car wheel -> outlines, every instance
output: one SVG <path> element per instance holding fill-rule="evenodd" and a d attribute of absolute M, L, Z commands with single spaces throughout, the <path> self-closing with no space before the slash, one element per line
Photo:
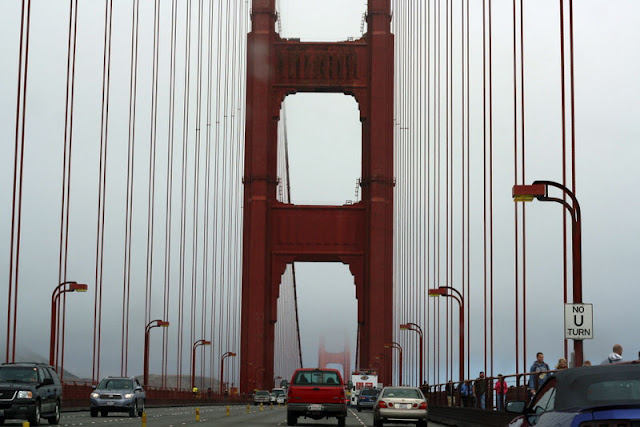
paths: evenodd
<path fill-rule="evenodd" d="M 419 427 L 427 427 L 427 421 L 425 420 L 421 420 L 416 423 L 416 426 Z"/>
<path fill-rule="evenodd" d="M 60 403 L 56 401 L 54 412 L 54 416 L 47 418 L 48 423 L 52 425 L 56 425 L 60 423 Z"/>
<path fill-rule="evenodd" d="M 383 427 L 383 423 L 381 419 L 379 418 L 375 418 L 374 416 L 374 427 Z"/>
<path fill-rule="evenodd" d="M 36 402 L 35 408 L 35 412 L 34 414 L 29 420 L 30 425 L 36 426 L 40 425 L 41 408 L 40 403 L 41 402 Z"/>
<path fill-rule="evenodd" d="M 339 417 L 338 420 L 338 426 L 341 427 L 345 427 L 346 421 L 345 417 Z"/>
<path fill-rule="evenodd" d="M 297 423 L 297 416 L 293 415 L 292 413 L 288 412 L 287 415 L 287 425 L 290 426 L 295 426 Z"/>
<path fill-rule="evenodd" d="M 0 418 L 0 425 L 4 425 L 5 421 L 5 420 L 4 418 Z"/>
<path fill-rule="evenodd" d="M 101 410 L 100 413 L 102 417 L 107 417 L 108 415 L 108 411 L 106 410 Z"/>
<path fill-rule="evenodd" d="M 98 413 L 98 410 L 93 408 L 91 408 L 90 411 L 90 416 L 93 417 L 97 417 Z"/>
<path fill-rule="evenodd" d="M 137 401 L 135 400 L 134 399 L 134 404 L 132 408 L 130 409 L 129 413 L 129 417 L 134 418 L 137 416 L 138 409 L 137 405 Z"/>
<path fill-rule="evenodd" d="M 358 405 L 357 407 L 357 411 L 360 412 L 361 412 L 362 408 Z"/>
<path fill-rule="evenodd" d="M 145 402 L 143 399 L 141 407 L 138 408 L 138 416 L 142 417 L 144 410 L 145 412 Z"/>

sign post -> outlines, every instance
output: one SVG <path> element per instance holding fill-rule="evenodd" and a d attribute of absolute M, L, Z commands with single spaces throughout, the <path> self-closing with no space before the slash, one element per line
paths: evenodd
<path fill-rule="evenodd" d="M 565 305 L 565 339 L 582 340 L 589 339 L 593 339 L 593 308 L 592 304 L 582 304 L 584 303 L 574 304 L 569 303 Z"/>

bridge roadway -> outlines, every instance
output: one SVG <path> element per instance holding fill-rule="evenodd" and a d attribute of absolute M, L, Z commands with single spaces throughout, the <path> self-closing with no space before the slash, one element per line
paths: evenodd
<path fill-rule="evenodd" d="M 226 416 L 226 406 L 212 406 L 200 407 L 200 424 L 195 419 L 195 407 L 181 407 L 147 408 L 147 426 L 152 427 L 158 426 L 167 427 L 177 427 L 187 425 L 203 424 L 210 426 L 240 426 L 244 427 L 279 426 L 286 426 L 286 408 L 274 406 L 272 410 L 266 406 L 262 412 L 258 407 L 251 406 L 248 415 L 246 405 L 232 405 L 230 409 L 230 415 Z M 61 427 L 92 426 L 96 427 L 105 426 L 141 426 L 141 418 L 131 418 L 119 413 L 110 415 L 106 418 L 99 417 L 91 418 L 88 411 L 80 411 L 76 412 L 63 412 L 60 424 Z M 349 408 L 346 426 L 373 426 L 372 411 L 359 411 Z M 337 426 L 336 419 L 320 420 L 300 419 L 297 426 Z M 22 420 L 6 420 L 5 425 L 11 425 L 22 426 Z M 442 425 L 429 422 L 429 427 L 438 427 Z M 47 425 L 46 421 L 42 419 L 42 425 Z"/>

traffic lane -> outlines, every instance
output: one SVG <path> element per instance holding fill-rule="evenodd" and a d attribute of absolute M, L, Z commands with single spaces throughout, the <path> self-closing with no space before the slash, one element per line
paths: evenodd
<path fill-rule="evenodd" d="M 227 416 L 227 406 L 212 406 L 200 407 L 200 423 L 218 426 L 286 426 L 286 407 L 282 406 L 265 406 L 261 412 L 259 407 L 242 405 L 231 405 Z M 169 407 L 167 408 L 147 408 L 147 422 L 148 426 L 176 427 L 196 424 L 196 407 Z M 110 424 L 125 426 L 138 426 L 142 423 L 140 417 L 130 418 L 123 413 L 114 413 L 105 418 L 101 417 L 91 417 L 88 411 L 63 413 L 60 425 L 64 427 L 95 426 Z M 346 421 L 346 426 L 373 426 L 373 419 L 372 412 L 366 410 L 358 412 L 350 407 Z M 338 423 L 335 418 L 316 420 L 299 418 L 298 426 L 334 426 Z M 21 426 L 23 420 L 6 420 L 5 424 Z M 441 425 L 429 422 L 429 427 L 437 427 Z"/>
<path fill-rule="evenodd" d="M 363 410 L 359 412 L 355 409 L 349 409 L 350 414 L 349 418 L 353 417 L 359 421 L 359 424 L 351 424 L 354 425 L 373 427 L 373 410 Z M 428 423 L 428 427 L 444 427 L 444 425 L 429 421 Z M 396 425 L 400 426 L 405 425 L 413 425 L 411 424 L 391 424 L 385 423 L 385 425 Z M 302 425 L 299 422 L 298 425 Z"/>

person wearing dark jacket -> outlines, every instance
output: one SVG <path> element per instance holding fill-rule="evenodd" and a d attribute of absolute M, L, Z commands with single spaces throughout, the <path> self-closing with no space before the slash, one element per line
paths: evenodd
<path fill-rule="evenodd" d="M 482 408 L 480 409 L 485 409 L 485 405 L 486 387 L 487 389 L 485 375 L 483 371 L 481 371 L 478 378 L 474 381 L 473 388 L 473 395 L 476 402 L 477 407 Z"/>
<path fill-rule="evenodd" d="M 542 371 L 550 371 L 549 365 L 544 361 L 544 355 L 542 352 L 538 352 L 536 356 L 536 361 L 530 366 L 529 372 L 534 373 L 540 372 L 542 373 L 531 375 L 529 377 L 529 383 L 528 385 L 530 394 L 533 396 L 549 374 Z"/>

